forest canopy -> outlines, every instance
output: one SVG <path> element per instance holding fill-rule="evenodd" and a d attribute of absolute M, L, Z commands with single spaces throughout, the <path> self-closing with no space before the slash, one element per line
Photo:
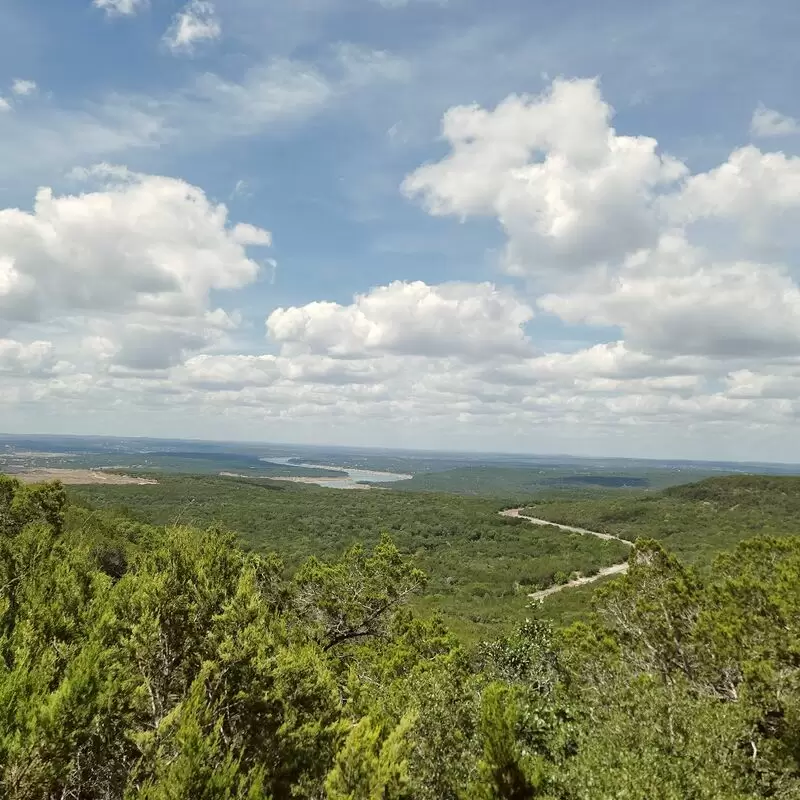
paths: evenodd
<path fill-rule="evenodd" d="M 629 574 L 599 589 L 592 619 L 561 630 L 532 619 L 510 634 L 467 648 L 436 618 L 416 618 L 407 603 L 427 580 L 422 570 L 386 537 L 333 558 L 311 558 L 287 570 L 274 554 L 241 550 L 236 536 L 217 527 L 155 526 L 69 503 L 58 483 L 28 487 L 0 476 L 0 795 L 6 798 L 330 798 L 336 800 L 422 798 L 548 798 L 552 800 L 797 798 L 800 787 L 800 540 L 767 536 L 742 543 L 701 572 L 683 564 L 654 540 L 639 540 L 631 550 Z"/>
<path fill-rule="evenodd" d="M 95 485 L 70 488 L 72 500 L 156 525 L 184 524 L 203 528 L 216 524 L 239 533 L 244 547 L 263 553 L 278 552 L 290 572 L 310 557 L 337 559 L 352 545 L 374 546 L 386 532 L 401 551 L 412 555 L 429 578 L 426 588 L 411 601 L 416 611 L 440 611 L 451 629 L 472 640 L 497 635 L 498 630 L 523 622 L 528 614 L 528 593 L 550 586 L 573 573 L 589 574 L 627 559 L 628 546 L 514 520 L 498 514 L 507 504 L 502 498 L 481 498 L 387 490 L 345 491 L 278 482 L 214 476 L 160 476 L 156 485 L 140 486 Z"/>

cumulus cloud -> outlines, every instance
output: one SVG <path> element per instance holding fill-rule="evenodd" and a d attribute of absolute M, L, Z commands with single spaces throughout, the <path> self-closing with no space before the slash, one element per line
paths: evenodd
<path fill-rule="evenodd" d="M 12 111 L 12 107 L 8 100 L 0 96 L 0 113 Z"/>
<path fill-rule="evenodd" d="M 114 15 L 131 16 L 146 8 L 149 4 L 149 0 L 93 0 L 93 5 L 97 8 L 104 10 L 110 16 Z"/>
<path fill-rule="evenodd" d="M 241 342 L 238 315 L 218 307 L 220 290 L 247 287 L 259 271 L 251 248 L 270 243 L 265 230 L 229 221 L 227 209 L 183 181 L 104 167 L 79 176 L 100 184 L 80 195 L 62 196 L 42 189 L 32 211 L 0 210 L 0 327 L 0 370 L 27 377 L 0 382 L 0 398 L 75 408 L 114 406 L 176 420 L 211 419 L 217 433 L 290 438 L 297 429 L 348 440 L 359 431 L 399 444 L 416 444 L 578 450 L 628 430 L 635 446 L 653 455 L 667 442 L 737 441 L 744 450 L 772 430 L 785 448 L 800 444 L 800 295 L 796 262 L 800 174 L 797 158 L 750 147 L 736 149 L 723 163 L 696 175 L 660 149 L 653 138 L 617 132 L 596 81 L 558 81 L 541 97 L 511 97 L 491 110 L 465 106 L 448 111 L 443 126 L 449 154 L 412 172 L 402 188 L 431 214 L 496 219 L 507 237 L 505 268 L 526 278 L 510 287 L 501 283 L 396 281 L 367 290 L 345 303 L 320 301 L 265 310 L 267 340 Z M 352 53 L 339 59 L 338 84 L 316 72 L 291 71 L 317 103 L 376 69 L 385 78 L 393 65 Z M 255 96 L 254 113 L 263 123 L 280 103 L 255 72 L 242 95 L 209 76 L 198 95 L 229 99 L 232 118 Z M 777 237 L 781 252 L 752 246 Z"/>
<path fill-rule="evenodd" d="M 213 4 L 207 0 L 191 0 L 175 17 L 171 26 L 165 35 L 164 42 L 173 53 L 192 53 L 199 43 L 215 40 L 221 36 L 222 30 Z"/>
<path fill-rule="evenodd" d="M 221 308 L 193 316 L 173 316 L 135 311 L 122 314 L 99 313 L 81 322 L 79 331 L 76 318 L 68 318 L 62 323 L 66 330 L 91 334 L 81 339 L 78 360 L 96 372 L 115 371 L 119 374 L 135 373 L 140 375 L 153 371 L 164 371 L 182 364 L 197 352 L 217 348 L 227 342 L 229 334 L 239 326 L 238 315 L 228 316 Z"/>
<path fill-rule="evenodd" d="M 182 362 L 188 353 L 202 349 L 206 344 L 206 340 L 202 335 L 181 329 L 169 329 L 162 325 L 148 327 L 142 324 L 127 325 L 115 355 L 114 363 L 125 368 L 143 371 L 169 368 Z"/>
<path fill-rule="evenodd" d="M 283 387 L 283 391 L 291 391 L 293 387 L 299 390 L 304 386 L 326 387 L 325 392 L 335 391 L 336 387 L 371 386 L 399 378 L 404 371 L 402 361 L 390 358 L 362 359 L 345 359 L 309 354 L 291 356 L 259 355 L 219 355 L 204 354 L 190 357 L 175 375 L 195 389 L 239 391 L 250 388 L 273 388 Z"/>
<path fill-rule="evenodd" d="M 726 389 L 729 396 L 739 399 L 773 399 L 794 401 L 800 394 L 800 366 L 793 367 L 777 366 L 768 374 L 756 372 L 750 369 L 744 369 L 733 371 L 727 376 Z"/>
<path fill-rule="evenodd" d="M 750 129 L 752 135 L 761 138 L 779 137 L 797 134 L 800 130 L 800 123 L 792 117 L 783 114 L 775 110 L 760 106 L 753 113 Z"/>
<path fill-rule="evenodd" d="M 212 203 L 200 189 L 178 179 L 136 174 L 102 167 L 91 174 L 103 180 L 103 189 L 79 195 L 57 196 L 49 187 L 38 190 L 32 212 L 11 208 L 0 210 L 0 318 L 34 321 L 59 309 L 116 311 L 135 310 L 191 316 L 206 307 L 211 290 L 239 288 L 255 279 L 260 266 L 247 255 L 247 247 L 269 245 L 269 233 L 247 224 L 230 225 L 225 206 Z"/>
<path fill-rule="evenodd" d="M 15 79 L 12 84 L 11 90 L 14 95 L 21 96 L 25 96 L 30 95 L 36 92 L 38 87 L 36 82 L 32 80 L 19 79 Z"/>
<path fill-rule="evenodd" d="M 611 125 L 612 109 L 603 101 L 596 81 L 555 81 L 549 92 L 537 98 L 512 96 L 491 111 L 474 106 L 453 108 L 444 116 L 443 133 L 452 151 L 439 162 L 418 168 L 402 185 L 407 194 L 420 197 L 428 213 L 494 216 L 507 233 L 507 265 L 513 272 L 537 278 L 537 307 L 570 324 L 587 324 L 623 333 L 631 349 L 660 357 L 771 358 L 798 352 L 800 345 L 800 291 L 793 273 L 796 266 L 771 259 L 776 245 L 797 244 L 795 231 L 800 220 L 800 159 L 781 153 L 764 153 L 753 145 L 738 149 L 720 166 L 692 176 L 681 162 L 659 152 L 654 139 L 619 135 Z"/>
<path fill-rule="evenodd" d="M 488 365 L 479 373 L 481 380 L 491 384 L 512 386 L 557 385 L 562 387 L 575 386 L 576 381 L 591 381 L 593 386 L 600 386 L 600 381 L 612 381 L 619 383 L 634 381 L 667 380 L 693 378 L 709 369 L 707 360 L 688 357 L 662 358 L 632 349 L 624 340 L 602 343 L 571 352 L 549 352 L 529 358 L 510 361 L 506 360 Z"/>
<path fill-rule="evenodd" d="M 783 267 L 745 262 L 715 263 L 706 252 L 689 248 L 685 243 L 673 242 L 659 250 L 629 261 L 611 277 L 559 294 L 544 295 L 539 300 L 539 306 L 569 322 L 621 328 L 632 347 L 661 355 L 702 355 L 719 358 L 740 357 L 772 357 L 800 352 L 800 289 Z"/>
<path fill-rule="evenodd" d="M 103 165 L 76 175 L 99 185 L 79 195 L 56 195 L 50 188 L 39 189 L 31 212 L 13 208 L 0 209 L 0 325 L 7 330 L 57 324 L 74 356 L 99 371 L 115 364 L 133 370 L 167 369 L 180 363 L 191 354 L 222 341 L 238 324 L 238 316 L 212 306 L 212 293 L 243 287 L 256 279 L 261 265 L 249 255 L 250 248 L 270 245 L 270 233 L 253 225 L 229 222 L 226 206 L 211 202 L 202 190 L 178 179 L 136 173 Z"/>
<path fill-rule="evenodd" d="M 752 145 L 734 151 L 724 163 L 706 172 L 690 176 L 680 191 L 669 197 L 665 203 L 671 213 L 671 217 L 678 225 L 710 218 L 732 219 L 738 224 L 769 227 L 771 223 L 779 222 L 787 211 L 800 212 L 800 158 L 779 152 L 765 153 Z"/>
<path fill-rule="evenodd" d="M 538 275 L 551 268 L 574 269 L 611 261 L 656 242 L 662 225 L 658 197 L 687 173 L 684 164 L 658 152 L 656 140 L 648 137 L 619 135 L 610 124 L 612 109 L 604 102 L 596 80 L 556 80 L 548 93 L 537 97 L 512 95 L 492 111 L 475 106 L 455 107 L 445 114 L 441 131 L 452 152 L 441 161 L 421 167 L 406 178 L 402 190 L 411 197 L 419 197 L 432 215 L 495 216 L 508 234 L 506 266 L 513 274 Z"/>
<path fill-rule="evenodd" d="M 50 341 L 36 340 L 26 344 L 15 340 L 0 338 L 0 375 L 12 374 L 22 376 L 31 376 L 48 374 L 54 365 L 54 346 Z"/>
<path fill-rule="evenodd" d="M 430 286 L 420 281 L 410 283 L 397 281 L 354 298 L 353 304 L 346 306 L 328 302 L 315 302 L 302 307 L 279 308 L 268 317 L 267 328 L 272 338 L 286 347 L 288 352 L 311 352 L 336 357 L 360 357 L 372 354 L 389 353 L 405 355 L 443 356 L 452 354 L 474 357 L 486 357 L 498 353 L 523 355 L 532 348 L 522 328 L 533 316 L 531 308 L 516 298 L 510 291 L 500 289 L 489 283 L 477 284 L 455 283 Z"/>
<path fill-rule="evenodd" d="M 283 345 L 280 358 L 330 358 L 376 364 L 404 357 L 407 364 L 381 383 L 409 400 L 392 404 L 394 413 L 425 417 L 441 405 L 461 420 L 528 420 L 533 424 L 574 420 L 593 425 L 646 424 L 716 424 L 726 419 L 761 425 L 787 425 L 800 414 L 800 403 L 789 395 L 795 381 L 800 350 L 800 294 L 794 261 L 751 258 L 754 242 L 796 242 L 800 188 L 800 159 L 751 147 L 736 149 L 722 165 L 694 175 L 647 137 L 621 135 L 611 125 L 612 114 L 595 81 L 558 81 L 541 97 L 511 97 L 490 111 L 476 106 L 452 108 L 443 120 L 443 136 L 451 151 L 442 160 L 415 169 L 402 185 L 432 215 L 497 218 L 507 236 L 505 269 L 530 279 L 531 302 L 514 299 L 525 310 L 518 315 L 501 313 L 511 324 L 488 332 L 474 319 L 462 327 L 438 310 L 431 315 L 439 321 L 435 336 L 423 309 L 430 294 L 439 298 L 443 287 L 392 285 L 374 290 L 348 306 L 322 302 L 274 312 L 267 324 L 272 338 Z M 553 350 L 537 354 L 523 331 L 533 307 L 569 325 L 591 326 L 611 341 L 568 352 Z M 772 377 L 780 369 L 795 371 L 777 380 Z M 462 289 L 479 297 L 475 284 Z"/>

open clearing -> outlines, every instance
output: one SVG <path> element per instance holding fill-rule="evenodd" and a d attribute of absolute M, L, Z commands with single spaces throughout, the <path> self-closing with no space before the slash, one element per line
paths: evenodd
<path fill-rule="evenodd" d="M 106 472 L 98 470 L 82 469 L 36 469 L 14 474 L 12 476 L 25 483 L 38 483 L 56 480 L 69 485 L 91 485 L 95 484 L 112 485 L 148 485 L 157 484 L 156 480 Z"/>

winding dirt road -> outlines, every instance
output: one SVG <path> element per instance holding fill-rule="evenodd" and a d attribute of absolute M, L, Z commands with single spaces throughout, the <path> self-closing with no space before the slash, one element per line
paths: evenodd
<path fill-rule="evenodd" d="M 593 536 L 605 540 L 612 540 L 617 541 L 629 547 L 633 546 L 632 542 L 613 535 L 562 524 L 522 514 L 523 508 L 515 508 L 500 512 L 500 516 L 523 519 L 535 525 L 555 527 L 567 532 Z M 622 574 L 628 571 L 628 563 L 626 561 L 599 570 L 595 575 L 581 577 L 563 584 L 556 585 L 527 595 L 534 600 L 542 600 L 547 597 L 568 588 L 575 587 L 591 583 L 611 575 Z"/>

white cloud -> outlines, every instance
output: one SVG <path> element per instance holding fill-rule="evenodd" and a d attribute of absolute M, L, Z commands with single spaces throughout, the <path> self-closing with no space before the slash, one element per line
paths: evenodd
<path fill-rule="evenodd" d="M 0 113 L 12 111 L 12 107 L 8 100 L 0 96 Z"/>
<path fill-rule="evenodd" d="M 390 358 L 360 359 L 346 359 L 315 355 L 296 355 L 291 357 L 268 355 L 216 355 L 202 354 L 188 359 L 182 369 L 173 374 L 194 388 L 216 391 L 224 390 L 237 391 L 249 388 L 283 387 L 289 390 L 293 387 L 313 385 L 320 387 L 330 387 L 325 391 L 332 391 L 333 387 L 373 386 L 389 379 L 397 378 L 403 371 L 401 362 Z"/>
<path fill-rule="evenodd" d="M 213 4 L 207 0 L 191 0 L 175 17 L 169 31 L 165 34 L 164 43 L 175 53 L 192 53 L 198 43 L 212 41 L 221 37 L 222 30 Z"/>
<path fill-rule="evenodd" d="M 238 326 L 237 315 L 228 316 L 220 308 L 210 312 L 199 312 L 193 316 L 178 316 L 137 311 L 107 313 L 97 312 L 87 317 L 64 317 L 60 322 L 68 341 L 69 357 L 81 363 L 83 367 L 99 374 L 110 372 L 120 376 L 145 375 L 156 370 L 166 375 L 165 371 L 182 364 L 195 353 L 228 346 L 228 333 Z"/>
<path fill-rule="evenodd" d="M 196 388 L 214 390 L 239 390 L 251 386 L 270 386 L 279 376 L 276 357 L 271 355 L 254 356 L 238 355 L 198 355 L 188 360 L 184 366 L 182 374 L 187 383 Z"/>
<path fill-rule="evenodd" d="M 662 355 L 703 355 L 717 358 L 778 356 L 800 352 L 800 288 L 782 267 L 746 262 L 714 263 L 706 252 L 691 249 L 679 240 L 662 245 L 660 250 L 644 253 L 628 262 L 614 275 L 560 294 L 549 294 L 538 299 L 541 308 L 557 315 L 567 322 L 620 327 L 633 348 Z"/>
<path fill-rule="evenodd" d="M 276 60 L 250 69 L 240 82 L 227 81 L 212 73 L 203 74 L 192 87 L 177 98 L 165 101 L 164 110 L 167 115 L 176 117 L 176 123 L 186 127 L 203 127 L 206 133 L 212 135 L 249 135 L 260 131 L 270 124 L 305 117 L 321 109 L 333 98 L 335 91 L 329 79 L 314 68 L 302 63 L 285 60 Z"/>
<path fill-rule="evenodd" d="M 317 64 L 282 58 L 269 58 L 246 69 L 237 79 L 224 78 L 212 71 L 196 75 L 184 86 L 152 95 L 112 94 L 72 109 L 48 105 L 10 116 L 0 128 L 0 147 L 7 156 L 0 163 L 0 181 L 31 179 L 49 181 L 53 172 L 64 172 L 76 164 L 119 159 L 122 154 L 169 145 L 186 151 L 200 149 L 232 138 L 259 134 L 279 135 L 290 126 L 338 105 L 342 107 L 379 86 L 404 79 L 409 70 L 407 63 L 384 52 L 339 45 Z"/>
<path fill-rule="evenodd" d="M 745 381 L 710 384 L 701 359 L 674 361 L 638 354 L 619 344 L 570 353 L 552 353 L 524 358 L 499 354 L 480 360 L 449 355 L 400 355 L 378 352 L 352 359 L 312 353 L 271 355 L 213 354 L 190 355 L 182 364 L 159 369 L 137 368 L 137 363 L 100 370 L 85 360 L 56 380 L 16 382 L 13 402 L 52 407 L 55 402 L 67 419 L 91 407 L 98 416 L 110 408 L 121 425 L 132 419 L 157 419 L 175 433 L 194 423 L 196 435 L 230 435 L 234 431 L 250 438 L 308 438 L 324 441 L 338 438 L 365 443 L 383 441 L 403 446 L 453 446 L 482 443 L 489 448 L 567 449 L 585 451 L 629 431 L 630 448 L 646 456 L 683 446 L 729 438 L 747 448 L 753 430 L 782 430 L 786 447 L 798 437 L 792 435 L 800 405 L 795 399 L 773 398 L 777 389 L 756 396 L 741 389 Z M 489 364 L 529 370 L 524 381 L 510 381 L 497 373 L 492 381 L 486 373 Z M 94 341 L 91 346 L 103 354 L 106 344 Z M 750 382 L 766 382 L 762 369 Z"/>
<path fill-rule="evenodd" d="M 730 373 L 727 378 L 726 385 L 727 393 L 733 398 L 760 399 L 777 399 L 796 400 L 800 395 L 800 364 L 793 367 L 776 366 L 768 373 L 759 373 L 749 369 L 738 370 Z"/>
<path fill-rule="evenodd" d="M 193 136 L 199 135 L 217 139 L 260 133 L 274 128 L 277 124 L 307 118 L 372 86 L 403 80 L 409 72 L 406 62 L 387 53 L 348 45 L 338 45 L 333 51 L 329 60 L 317 65 L 297 60 L 278 58 L 271 59 L 250 68 L 236 81 L 225 79 L 214 73 L 201 74 L 190 86 L 173 96 L 160 99 L 149 99 L 140 105 L 160 110 L 171 130 L 191 131 Z"/>
<path fill-rule="evenodd" d="M 12 93 L 18 96 L 26 96 L 35 93 L 37 89 L 37 84 L 34 80 L 15 79 L 12 84 Z"/>
<path fill-rule="evenodd" d="M 711 260 L 747 260 L 765 263 L 782 262 L 789 257 L 788 270 L 796 272 L 797 232 L 800 222 L 800 158 L 780 152 L 763 152 L 752 145 L 733 151 L 725 162 L 705 172 L 689 176 L 679 192 L 665 198 L 662 206 L 672 225 L 683 230 L 689 240 L 707 248 Z"/>
<path fill-rule="evenodd" d="M 0 166 L 1 176 L 32 172 L 49 175 L 53 171 L 64 171 L 75 164 L 113 158 L 122 153 L 180 142 L 182 147 L 200 146 L 229 138 L 275 130 L 319 112 L 345 91 L 340 76 L 326 75 L 306 63 L 275 59 L 248 69 L 238 81 L 224 79 L 213 73 L 202 73 L 181 89 L 155 96 L 113 95 L 79 109 L 44 108 L 31 115 L 14 115 L 13 123 L 0 128 L 0 146 L 15 157 L 5 159 Z M 0 100 L 1 113 L 5 101 Z"/>
<path fill-rule="evenodd" d="M 753 113 L 750 129 L 752 135 L 763 138 L 778 137 L 797 134 L 800 130 L 800 123 L 794 118 L 760 105 Z"/>
<path fill-rule="evenodd" d="M 432 215 L 495 216 L 508 234 L 506 266 L 513 274 L 536 275 L 554 267 L 577 268 L 614 260 L 656 242 L 662 225 L 658 197 L 687 173 L 684 165 L 671 157 L 658 154 L 656 140 L 641 136 L 621 136 L 610 126 L 611 108 L 604 102 L 595 80 L 556 80 L 547 94 L 538 97 L 511 96 L 491 112 L 476 106 L 456 107 L 446 112 L 441 130 L 452 152 L 438 163 L 424 165 L 406 178 L 402 188 L 408 196 L 420 196 L 426 208 Z"/>
<path fill-rule="evenodd" d="M 336 76 L 343 90 L 352 90 L 384 82 L 399 82 L 407 80 L 414 73 L 411 63 L 384 50 L 378 50 L 348 43 L 340 43 L 333 48 L 330 69 Z"/>
<path fill-rule="evenodd" d="M 149 4 L 149 0 L 93 0 L 93 5 L 98 8 L 103 10 L 109 15 L 119 15 L 128 16 L 133 15 L 146 8 Z"/>
<path fill-rule="evenodd" d="M 788 156 L 781 152 L 764 153 L 756 147 L 748 146 L 733 151 L 726 162 L 706 172 L 693 175 L 687 179 L 682 190 L 669 198 L 665 204 L 670 210 L 672 218 L 678 225 L 706 218 L 727 218 L 746 225 L 767 225 L 788 210 L 800 211 L 800 157 Z"/>
<path fill-rule="evenodd" d="M 118 311 L 135 310 L 191 316 L 206 307 L 210 290 L 237 288 L 254 280 L 260 266 L 246 255 L 247 246 L 269 244 L 269 233 L 248 225 L 229 225 L 226 206 L 212 204 L 200 189 L 173 178 L 142 175 L 101 167 L 90 174 L 103 180 L 102 190 L 74 196 L 56 196 L 50 188 L 39 189 L 32 212 L 9 208 L 0 211 L 0 318 L 36 320 L 58 309 Z"/>
<path fill-rule="evenodd" d="M 328 302 L 277 310 L 268 317 L 267 328 L 272 338 L 283 345 L 288 353 L 317 353 L 335 357 L 356 358 L 371 354 L 390 353 L 403 355 L 487 357 L 498 353 L 523 355 L 532 349 L 522 328 L 533 316 L 532 310 L 508 291 L 487 283 L 481 284 L 454 283 L 430 286 L 420 281 L 409 283 L 397 281 L 356 297 L 350 307 Z"/>
<path fill-rule="evenodd" d="M 550 352 L 530 358 L 517 360 L 503 360 L 498 363 L 486 365 L 479 373 L 481 380 L 491 384 L 511 386 L 527 386 L 539 384 L 554 384 L 562 387 L 575 386 L 576 381 L 594 381 L 601 380 L 621 382 L 693 378 L 709 369 L 709 361 L 701 359 L 682 357 L 659 357 L 631 349 L 625 342 L 621 341 L 602 343 L 573 352 Z"/>
<path fill-rule="evenodd" d="M 247 287 L 259 270 L 248 248 L 269 242 L 261 229 L 228 223 L 228 211 L 185 182 L 105 167 L 78 175 L 101 186 L 74 197 L 41 191 L 34 211 L 0 210 L 0 336 L 7 344 L 0 346 L 0 403 L 62 409 L 77 420 L 113 408 L 117 420 L 168 420 L 174 433 L 227 436 L 334 439 L 407 445 L 607 451 L 621 431 L 642 455 L 697 453 L 698 442 L 734 448 L 740 457 L 765 456 L 765 437 L 772 436 L 776 455 L 800 445 L 800 289 L 797 283 L 798 159 L 743 147 L 715 168 L 693 175 L 646 137 L 617 134 L 595 81 L 560 81 L 542 98 L 511 98 L 490 111 L 472 107 L 449 111 L 444 126 L 451 154 L 412 173 L 404 190 L 421 197 L 429 213 L 497 218 L 509 239 L 506 266 L 532 279 L 518 284 L 391 282 L 356 295 L 351 303 L 319 302 L 276 309 L 267 315 L 267 344 L 250 339 L 235 312 L 219 308 L 218 289 Z M 205 97 L 237 135 L 264 129 L 296 95 L 316 109 L 369 80 L 402 80 L 403 69 L 382 56 L 350 51 L 322 70 L 284 62 L 250 73 L 235 85 L 209 75 L 160 114 L 196 127 Z M 792 244 L 775 257 L 753 257 L 752 237 L 771 238 L 775 231 Z M 52 343 L 42 350 L 42 365 L 26 373 L 24 363 L 35 363 L 34 343 Z"/>
<path fill-rule="evenodd" d="M 15 340 L 0 338 L 0 375 L 17 374 L 15 375 L 29 376 L 47 374 L 54 365 L 53 355 L 54 351 L 53 343 L 47 341 L 37 340 L 26 344 Z"/>
<path fill-rule="evenodd" d="M 437 5 L 444 6 L 448 4 L 448 0 L 371 0 L 388 9 L 394 9 L 403 8 L 415 2 L 429 2 Z"/>
<path fill-rule="evenodd" d="M 673 277 L 622 277 L 611 286 L 606 294 L 595 292 L 544 296 L 540 305 L 568 322 L 621 327 L 630 343 L 652 353 L 707 355 L 713 357 L 756 357 L 786 355 L 800 350 L 800 293 L 796 284 L 782 271 L 758 265 L 743 263 L 719 266 L 710 265 L 693 274 Z"/>
<path fill-rule="evenodd" d="M 151 148 L 166 141 L 174 134 L 163 117 L 145 104 L 140 105 L 114 98 L 104 104 L 90 105 L 81 109 L 64 109 L 46 106 L 11 115 L 0 128 L 0 146 L 7 157 L 0 162 L 0 178 L 6 186 L 9 182 L 28 187 L 32 175 L 35 181 L 49 181 L 54 173 L 64 173 L 78 163 L 90 163 L 141 148 Z"/>
<path fill-rule="evenodd" d="M 32 212 L 11 208 L 0 210 L 0 331 L 57 330 L 63 356 L 101 373 L 115 366 L 134 371 L 164 370 L 182 363 L 191 354 L 223 343 L 240 322 L 238 315 L 212 306 L 212 293 L 239 288 L 255 281 L 261 267 L 249 254 L 249 248 L 270 245 L 270 234 L 256 226 L 230 223 L 226 206 L 212 203 L 199 188 L 173 178 L 132 173 L 125 169 L 103 166 L 75 174 L 100 186 L 80 195 L 57 196 L 50 188 L 39 189 Z"/>
<path fill-rule="evenodd" d="M 586 324 L 622 331 L 629 349 L 661 358 L 700 356 L 714 359 L 779 357 L 800 351 L 800 288 L 792 274 L 794 268 L 768 258 L 780 243 L 784 254 L 800 244 L 795 234 L 800 217 L 800 159 L 780 153 L 764 153 L 752 146 L 737 149 L 722 165 L 694 176 L 668 155 L 658 155 L 655 140 L 618 135 L 610 125 L 611 112 L 594 81 L 555 81 L 549 94 L 534 99 L 512 96 L 492 111 L 474 107 L 451 109 L 444 117 L 443 130 L 452 152 L 439 162 L 421 167 L 404 181 L 405 192 L 422 197 L 429 214 L 494 215 L 506 230 L 511 271 L 538 278 L 538 307 L 570 324 Z M 583 266 L 584 271 L 547 272 L 553 266 Z M 698 225 L 703 222 L 726 223 L 719 231 Z M 747 258 L 751 252 L 767 260 Z"/>
<path fill-rule="evenodd" d="M 161 324 L 150 326 L 139 324 L 134 324 L 126 327 L 124 334 L 114 355 L 114 363 L 126 368 L 143 371 L 169 368 L 181 363 L 188 354 L 204 348 L 208 342 L 204 336 L 178 328 L 170 329 Z"/>

